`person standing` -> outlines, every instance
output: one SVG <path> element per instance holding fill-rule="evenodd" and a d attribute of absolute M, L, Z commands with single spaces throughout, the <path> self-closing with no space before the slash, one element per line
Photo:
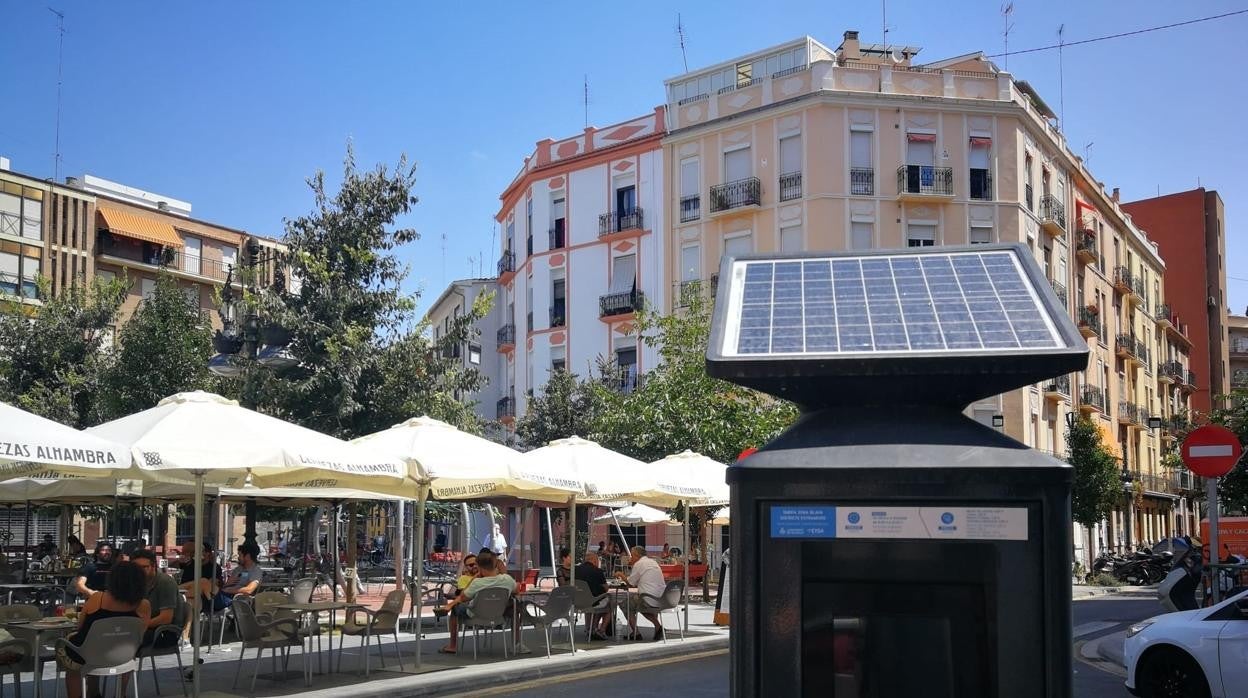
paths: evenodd
<path fill-rule="evenodd" d="M 505 568 L 507 563 L 507 541 L 504 535 L 502 534 L 500 525 L 496 523 L 492 527 L 492 533 L 487 536 L 483 543 L 483 547 L 488 548 L 495 556 Z"/>
<path fill-rule="evenodd" d="M 645 547 L 633 546 L 630 550 L 630 560 L 631 572 L 628 576 L 621 572 L 617 572 L 617 577 L 635 587 L 637 591 L 629 593 L 629 616 L 628 621 L 630 629 L 629 640 L 639 640 L 643 639 L 636 626 L 636 616 L 644 597 L 661 598 L 667 587 L 663 575 L 658 563 L 646 555 Z M 664 637 L 664 631 L 659 617 L 651 612 L 641 614 L 654 626 L 655 630 L 652 641 L 661 641 Z"/>

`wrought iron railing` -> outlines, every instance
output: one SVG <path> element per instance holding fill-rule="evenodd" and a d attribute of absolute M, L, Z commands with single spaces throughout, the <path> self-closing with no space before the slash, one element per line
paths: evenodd
<path fill-rule="evenodd" d="M 1172 317 L 1172 308 L 1168 303 L 1160 302 L 1156 303 L 1154 316 L 1156 320 L 1170 322 Z"/>
<path fill-rule="evenodd" d="M 548 241 L 549 245 L 548 249 L 552 250 L 561 249 L 565 247 L 567 243 L 564 219 L 558 219 L 555 225 L 551 226 L 548 231 Z"/>
<path fill-rule="evenodd" d="M 1067 225 L 1064 204 L 1052 195 L 1044 195 L 1040 201 L 1040 217 L 1042 221 L 1047 220 L 1054 221 L 1064 231 Z"/>
<path fill-rule="evenodd" d="M 1118 406 L 1118 415 L 1120 419 L 1123 419 L 1131 423 L 1139 423 L 1138 409 L 1137 405 L 1128 401 L 1119 401 Z"/>
<path fill-rule="evenodd" d="M 515 271 L 515 256 L 513 252 L 509 251 L 505 251 L 501 256 L 497 265 L 497 272 L 500 276 L 506 273 L 510 273 Z"/>
<path fill-rule="evenodd" d="M 1160 364 L 1159 369 L 1159 374 L 1165 376 L 1173 378 L 1177 380 L 1181 380 L 1185 378 L 1185 369 L 1181 362 L 1172 360 Z"/>
<path fill-rule="evenodd" d="M 755 177 L 743 179 L 712 186 L 710 190 L 710 207 L 711 213 L 719 212 L 746 206 L 757 205 L 761 204 L 761 181 Z"/>
<path fill-rule="evenodd" d="M 497 341 L 497 345 L 500 349 L 505 346 L 515 344 L 515 328 L 514 324 L 508 323 L 500 328 L 496 333 Z"/>
<path fill-rule="evenodd" d="M 1128 267 L 1122 266 L 1118 266 L 1114 268 L 1113 279 L 1113 283 L 1117 289 L 1123 292 L 1130 292 L 1133 284 L 1133 276 Z"/>
<path fill-rule="evenodd" d="M 1066 395 L 1070 395 L 1070 377 L 1066 374 L 1062 374 L 1052 379 L 1045 385 L 1045 392 L 1058 393 Z"/>
<path fill-rule="evenodd" d="M 1089 328 L 1099 337 L 1104 338 L 1100 319 L 1099 312 L 1094 306 L 1086 306 L 1079 309 L 1079 313 L 1078 322 L 1080 326 Z"/>
<path fill-rule="evenodd" d="M 1088 231 L 1084 230 L 1079 232 L 1076 247 L 1077 252 L 1082 252 L 1088 254 L 1094 259 L 1099 258 L 1099 252 L 1097 247 L 1095 235 Z"/>
<path fill-rule="evenodd" d="M 42 239 L 42 229 L 41 220 L 33 217 L 23 217 L 16 214 L 0 212 L 0 234 L 37 240 Z"/>
<path fill-rule="evenodd" d="M 696 220 L 700 218 L 701 214 L 700 195 L 694 195 L 681 197 L 680 202 L 680 220 L 682 223 Z"/>
<path fill-rule="evenodd" d="M 780 175 L 779 180 L 779 197 L 780 201 L 787 201 L 801 198 L 802 194 L 802 174 L 800 171 Z"/>
<path fill-rule="evenodd" d="M 1050 279 L 1050 284 L 1059 300 L 1064 307 L 1068 305 L 1068 296 L 1066 287 L 1061 283 L 1054 279 Z"/>
<path fill-rule="evenodd" d="M 1116 335 L 1115 345 L 1118 350 L 1123 351 L 1133 356 L 1138 357 L 1138 344 L 1134 335 L 1123 333 Z"/>
<path fill-rule="evenodd" d="M 1231 386 L 1234 388 L 1248 388 L 1248 369 L 1237 369 L 1232 373 L 1231 382 Z"/>
<path fill-rule="evenodd" d="M 566 303 L 563 301 L 558 301 L 549 308 L 549 326 L 553 328 L 556 327 L 564 327 L 566 324 Z"/>
<path fill-rule="evenodd" d="M 496 419 L 501 419 L 515 416 L 515 401 L 514 397 L 507 396 L 498 400 L 496 404 Z"/>
<path fill-rule="evenodd" d="M 898 193 L 949 196 L 954 194 L 952 168 L 917 165 L 901 165 L 897 171 L 897 181 Z"/>
<path fill-rule="evenodd" d="M 974 168 L 969 171 L 970 194 L 968 198 L 975 200 L 985 200 L 989 201 L 993 200 L 993 192 L 991 171 L 985 169 Z"/>
<path fill-rule="evenodd" d="M 1081 404 L 1091 406 L 1103 412 L 1104 412 L 1106 403 L 1106 391 L 1098 387 L 1090 385 L 1085 385 L 1081 390 L 1079 398 Z"/>
<path fill-rule="evenodd" d="M 1184 380 L 1184 384 L 1188 386 L 1195 387 L 1197 384 L 1196 379 L 1197 381 L 1196 375 L 1193 371 L 1189 370 L 1186 372 L 1186 376 Z"/>
<path fill-rule="evenodd" d="M 1147 473 L 1141 473 L 1137 475 L 1145 490 L 1165 494 L 1178 494 L 1180 488 L 1178 479 L 1174 474 L 1168 475 L 1158 475 Z"/>
<path fill-rule="evenodd" d="M 850 193 L 853 195 L 874 195 L 874 169 L 867 167 L 852 167 L 850 170 Z"/>
<path fill-rule="evenodd" d="M 639 230 L 643 228 L 643 210 L 639 207 L 635 207 L 622 211 L 612 211 L 599 215 L 599 235 L 603 236 L 618 232 L 630 230 Z"/>
<path fill-rule="evenodd" d="M 644 292 L 637 290 L 607 294 L 600 297 L 600 317 L 606 317 L 631 313 L 642 309 L 644 302 Z"/>

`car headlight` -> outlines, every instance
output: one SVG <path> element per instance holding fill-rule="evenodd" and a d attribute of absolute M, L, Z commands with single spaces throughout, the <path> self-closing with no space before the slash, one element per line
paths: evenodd
<path fill-rule="evenodd" d="M 1127 632 L 1127 637 L 1129 638 L 1134 636 L 1141 632 L 1153 624 L 1155 621 L 1150 619 L 1131 625 Z"/>

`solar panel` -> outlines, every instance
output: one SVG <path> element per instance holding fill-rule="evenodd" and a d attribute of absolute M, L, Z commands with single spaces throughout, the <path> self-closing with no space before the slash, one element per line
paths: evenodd
<path fill-rule="evenodd" d="M 904 252 L 848 256 L 737 260 L 732 262 L 722 347 L 722 357 L 840 356 L 921 353 L 1030 352 L 1068 347 L 1013 249 L 912 253 Z"/>

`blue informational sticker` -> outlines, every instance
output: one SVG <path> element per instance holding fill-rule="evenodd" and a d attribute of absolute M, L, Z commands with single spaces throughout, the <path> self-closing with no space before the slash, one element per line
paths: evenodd
<path fill-rule="evenodd" d="M 770 532 L 772 538 L 836 538 L 836 506 L 816 505 L 772 505 L 770 509 Z"/>

